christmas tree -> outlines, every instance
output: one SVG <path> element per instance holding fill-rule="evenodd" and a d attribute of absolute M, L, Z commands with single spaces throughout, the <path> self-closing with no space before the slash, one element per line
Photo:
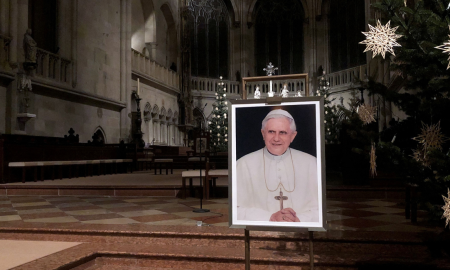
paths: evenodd
<path fill-rule="evenodd" d="M 221 76 L 217 87 L 217 91 L 215 94 L 216 101 L 213 105 L 213 109 L 209 123 L 209 130 L 211 134 L 211 147 L 214 152 L 223 152 L 228 151 L 228 116 L 227 118 L 228 108 L 226 98 L 226 88 L 223 81 Z"/>
<path fill-rule="evenodd" d="M 395 34 L 403 35 L 397 40 L 401 46 L 394 49 L 395 55 L 390 66 L 397 76 L 395 85 L 399 85 L 403 88 L 401 92 L 398 87 L 391 87 L 371 81 L 369 85 L 369 91 L 394 104 L 407 114 L 407 118 L 397 123 L 393 121 L 390 128 L 386 129 L 381 135 L 381 139 L 399 148 L 399 152 L 403 153 L 405 167 L 397 170 L 404 173 L 409 182 L 419 185 L 422 194 L 421 198 L 424 205 L 435 205 L 442 204 L 441 195 L 445 195 L 450 184 L 450 171 L 443 168 L 450 168 L 450 154 L 445 155 L 449 148 L 449 142 L 444 140 L 438 147 L 424 147 L 432 144 L 438 134 L 449 138 L 450 132 L 450 101 L 448 97 L 450 89 L 450 79 L 448 67 L 449 32 L 450 16 L 449 6 L 450 1 L 436 0 L 411 1 L 397 0 L 383 0 L 371 5 L 382 15 L 381 24 L 385 25 L 389 20 L 392 28 L 397 27 Z M 439 122 L 439 128 L 427 133 L 428 127 L 437 127 Z M 439 216 L 443 211 L 430 211 Z M 443 43 L 448 52 L 442 51 Z M 386 57 L 385 62 L 391 59 Z"/>
<path fill-rule="evenodd" d="M 322 76 L 319 78 L 319 82 L 318 89 L 316 92 L 316 96 L 324 96 L 324 114 L 325 120 L 324 118 L 325 128 L 325 135 L 326 143 L 337 143 L 338 141 L 339 122 L 338 119 L 338 108 L 334 105 L 332 103 L 336 98 L 329 99 L 329 95 L 330 85 L 328 81 L 325 77 L 325 71 Z"/>

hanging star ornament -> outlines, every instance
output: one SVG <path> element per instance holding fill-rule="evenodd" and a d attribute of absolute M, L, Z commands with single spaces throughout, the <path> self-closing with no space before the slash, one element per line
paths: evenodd
<path fill-rule="evenodd" d="M 445 227 L 449 224 L 450 220 L 450 189 L 448 189 L 448 197 L 445 197 L 443 194 L 442 196 L 444 200 L 445 204 L 442 208 L 444 211 L 442 218 L 446 218 L 446 222 Z"/>
<path fill-rule="evenodd" d="M 374 143 L 372 143 L 370 154 L 370 169 L 371 177 L 374 178 L 376 174 L 377 176 L 376 169 L 376 148 Z"/>
<path fill-rule="evenodd" d="M 425 167 L 431 168 L 431 164 L 429 159 L 426 153 L 422 147 L 417 148 L 419 149 L 415 149 L 413 150 L 413 154 L 411 157 L 418 162 L 423 163 L 421 164 Z"/>
<path fill-rule="evenodd" d="M 443 50 L 443 53 L 448 54 L 449 54 L 449 59 L 448 57 L 449 62 L 447 68 L 448 70 L 450 67 L 450 40 L 446 41 L 448 42 L 444 42 L 444 44 L 436 47 L 434 48 L 438 49 Z M 449 25 L 449 29 L 450 31 L 450 27 Z M 450 39 L 450 34 L 449 37 Z M 449 5 L 450 7 L 450 4 Z"/>
<path fill-rule="evenodd" d="M 376 111 L 376 107 L 370 106 L 371 105 L 366 105 L 362 104 L 358 109 L 358 114 L 361 120 L 366 124 L 368 124 L 375 121 L 375 120 L 374 116 Z"/>
<path fill-rule="evenodd" d="M 373 59 L 378 53 L 385 59 L 385 53 L 388 52 L 395 56 L 393 49 L 393 47 L 401 47 L 401 45 L 395 41 L 403 35 L 394 34 L 398 27 L 390 28 L 390 21 L 385 24 L 387 25 L 382 26 L 379 20 L 377 22 L 377 26 L 375 27 L 368 25 L 370 30 L 369 32 L 361 32 L 366 36 L 366 40 L 359 42 L 359 44 L 366 44 L 367 46 L 364 52 L 373 51 Z"/>
<path fill-rule="evenodd" d="M 422 126 L 421 133 L 419 136 L 413 138 L 413 140 L 417 141 L 421 144 L 422 144 L 424 152 L 426 153 L 429 149 L 434 148 L 440 150 L 442 150 L 442 144 L 446 141 L 450 139 L 446 137 L 440 132 L 440 121 L 436 124 L 426 125 L 426 124 L 422 122 Z"/>

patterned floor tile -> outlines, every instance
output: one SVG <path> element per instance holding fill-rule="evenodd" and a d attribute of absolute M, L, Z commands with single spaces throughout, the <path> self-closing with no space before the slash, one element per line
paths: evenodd
<path fill-rule="evenodd" d="M 21 217 L 18 215 L 9 215 L 5 216 L 0 216 L 0 222 L 8 221 L 12 221 L 21 220 Z"/>
<path fill-rule="evenodd" d="M 228 222 L 229 219 L 228 216 L 222 215 L 224 216 L 210 217 L 199 217 L 191 218 L 198 221 L 201 221 L 208 224 L 213 224 L 225 222 Z"/>
<path fill-rule="evenodd" d="M 58 207 L 59 208 L 67 208 L 76 207 L 86 206 L 90 206 L 94 205 L 88 202 L 79 201 L 75 201 L 69 202 L 65 201 L 62 203 L 56 203 L 58 204 L 53 203 L 51 204 Z"/>
<path fill-rule="evenodd" d="M 54 223 L 66 223 L 77 222 L 79 221 L 75 218 L 71 216 L 65 216 L 63 217 L 55 217 L 43 218 L 33 219 L 23 220 L 26 222 L 37 222 Z"/>
<path fill-rule="evenodd" d="M 19 213 L 17 211 L 13 209 L 9 209 L 8 211 L 0 211 L 0 216 L 16 215 Z"/>
<path fill-rule="evenodd" d="M 139 222 L 145 223 L 159 221 L 165 220 L 180 219 L 180 216 L 169 214 L 157 214 L 153 215 L 141 216 L 131 217 L 131 219 L 132 219 Z"/>
<path fill-rule="evenodd" d="M 389 231 L 408 232 L 420 232 L 427 231 L 427 229 L 423 227 L 416 226 L 407 224 L 387 224 L 389 225 L 377 226 L 369 228 L 365 228 L 366 231 Z"/>
<path fill-rule="evenodd" d="M 17 210 L 18 211 L 26 210 L 43 209 L 47 209 L 56 208 L 55 206 L 51 205 L 42 205 L 40 206 L 27 206 L 19 207 L 15 207 L 13 208 Z"/>
<path fill-rule="evenodd" d="M 86 206 L 79 206 L 73 207 L 59 208 L 62 210 L 67 212 L 72 211 L 87 210 L 100 209 L 104 209 L 104 208 L 97 206 L 92 205 L 88 205 Z"/>
<path fill-rule="evenodd" d="M 30 214 L 26 214 L 20 215 L 23 220 L 32 219 L 44 218 L 57 217 L 68 216 L 66 213 L 62 212 L 55 212 L 51 213 L 46 213 Z"/>
<path fill-rule="evenodd" d="M 89 224 L 128 224 L 139 223 L 139 222 L 132 219 L 126 218 L 114 218 L 112 219 L 93 220 L 87 221 L 82 221 L 82 223 Z"/>
<path fill-rule="evenodd" d="M 110 219 L 118 218 L 122 218 L 124 217 L 115 213 L 105 213 L 105 214 L 87 215 L 73 215 L 74 218 L 78 221 L 86 221 L 93 220 Z"/>
<path fill-rule="evenodd" d="M 40 201 L 42 202 L 35 202 L 19 203 L 13 203 L 12 205 L 15 207 L 21 207 L 36 206 L 51 205 L 49 202 L 45 201 Z"/>
<path fill-rule="evenodd" d="M 89 209 L 87 210 L 69 211 L 64 211 L 69 215 L 77 216 L 82 215 L 93 215 L 108 214 L 112 212 L 106 209 Z"/>
<path fill-rule="evenodd" d="M 148 216 L 153 215 L 166 214 L 165 212 L 157 210 L 144 210 L 142 211 L 133 211 L 121 212 L 117 212 L 117 214 L 118 214 L 125 217 L 131 217 Z"/>
<path fill-rule="evenodd" d="M 216 203 L 218 204 L 203 204 L 202 207 L 204 209 L 228 209 L 228 204 L 220 204 Z M 190 207 L 196 208 L 200 208 L 200 205 L 193 205 Z"/>
<path fill-rule="evenodd" d="M 194 220 L 186 218 L 182 218 L 184 219 L 178 219 L 168 220 L 149 222 L 148 222 L 144 224 L 153 225 L 187 225 L 196 226 L 197 224 L 198 223 Z"/>
<path fill-rule="evenodd" d="M 128 207 L 124 207 L 114 208 L 109 208 L 110 211 L 117 212 L 132 212 L 143 211 L 148 210 L 143 206 L 132 206 Z"/>
<path fill-rule="evenodd" d="M 24 210 L 18 211 L 18 213 L 19 215 L 26 214 L 46 213 L 57 212 L 63 212 L 60 209 L 56 208 L 49 208 L 47 209 L 40 209 L 28 210 Z"/>
<path fill-rule="evenodd" d="M 98 204 L 97 206 L 103 207 L 104 208 L 109 208 L 107 209 L 111 208 L 111 209 L 115 208 L 130 207 L 136 206 L 135 204 L 129 203 L 125 203 L 121 202 L 123 203 L 107 204 Z"/>
<path fill-rule="evenodd" d="M 171 213 L 189 211 L 191 211 L 195 208 L 184 206 L 178 206 L 180 207 L 164 208 L 163 208 L 158 211 L 161 211 L 167 213 Z"/>
<path fill-rule="evenodd" d="M 199 217 L 217 216 L 217 214 L 209 212 L 203 213 L 198 213 L 190 211 L 188 212 L 179 212 L 173 213 L 171 214 L 176 215 L 180 217 L 190 218 Z"/>
<path fill-rule="evenodd" d="M 11 203 L 11 201 L 9 200 L 2 200 L 4 201 L 0 201 L 0 205 L 5 205 L 6 204 L 10 205 Z"/>

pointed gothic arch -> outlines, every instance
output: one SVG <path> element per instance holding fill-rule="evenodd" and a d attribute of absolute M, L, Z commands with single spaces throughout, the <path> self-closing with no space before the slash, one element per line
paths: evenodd
<path fill-rule="evenodd" d="M 190 33 L 191 55 L 191 72 L 192 76 L 215 78 L 221 76 L 225 79 L 229 78 L 230 52 L 230 40 L 231 16 L 225 0 L 210 0 L 206 1 L 198 0 L 191 0 L 188 7 L 190 13 L 188 17 L 188 28 Z"/>
<path fill-rule="evenodd" d="M 163 118 L 164 117 L 165 117 L 167 113 L 165 107 L 163 106 L 160 111 L 160 112 L 159 116 Z"/>
<path fill-rule="evenodd" d="M 177 32 L 176 23 L 174 19 L 173 13 L 170 7 L 169 3 L 165 2 L 160 8 L 163 15 L 165 19 L 167 26 L 165 38 L 166 56 L 166 61 L 165 66 L 168 67 L 172 65 L 177 63 L 178 53 L 178 39 Z"/>
<path fill-rule="evenodd" d="M 305 64 L 304 49 L 304 25 L 306 10 L 299 0 L 260 0 L 256 2 L 254 9 L 254 34 L 255 72 L 257 76 L 266 76 L 264 69 L 270 61 L 274 66 L 278 67 L 277 75 L 279 75 L 303 73 Z"/>
<path fill-rule="evenodd" d="M 151 116 L 152 108 L 149 102 L 147 102 L 144 109 L 143 113 L 144 117 L 144 121 L 147 122 L 151 120 Z"/>
<path fill-rule="evenodd" d="M 98 126 L 95 130 L 92 137 L 93 141 L 93 143 L 102 144 L 108 143 L 107 142 L 107 138 L 106 134 L 104 130 L 101 126 Z"/>
<path fill-rule="evenodd" d="M 249 8 L 247 14 L 247 24 L 249 28 L 254 24 L 255 18 L 255 7 L 258 1 L 261 1 L 259 0 L 252 0 L 251 5 L 250 3 Z M 306 0 L 298 0 L 301 4 L 303 7 L 305 11 L 304 18 L 305 20 L 309 20 L 309 16 L 310 17 L 307 11 L 309 10 Z"/>
<path fill-rule="evenodd" d="M 152 110 L 152 114 L 157 115 L 159 115 L 160 109 L 159 111 L 159 107 L 155 104 Z"/>

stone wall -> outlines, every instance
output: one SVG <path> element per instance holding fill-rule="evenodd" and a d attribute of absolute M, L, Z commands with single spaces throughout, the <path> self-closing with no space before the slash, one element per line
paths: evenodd
<path fill-rule="evenodd" d="M 34 111 L 36 118 L 28 122 L 35 127 L 32 135 L 43 136 L 50 136 L 61 137 L 68 135 L 68 131 L 71 127 L 80 137 L 80 142 L 85 143 L 89 140 L 92 140 L 92 136 L 99 126 L 105 133 L 107 143 L 118 143 L 120 135 L 120 113 L 106 109 L 60 99 L 39 95 L 35 95 L 34 100 Z"/>
<path fill-rule="evenodd" d="M 120 100 L 120 58 L 120 23 L 121 9 L 120 0 L 98 0 L 94 1 L 88 0 L 78 0 L 78 30 L 77 34 L 78 44 L 78 52 L 77 67 L 78 79 L 77 90 L 79 90 L 111 99 Z"/>

